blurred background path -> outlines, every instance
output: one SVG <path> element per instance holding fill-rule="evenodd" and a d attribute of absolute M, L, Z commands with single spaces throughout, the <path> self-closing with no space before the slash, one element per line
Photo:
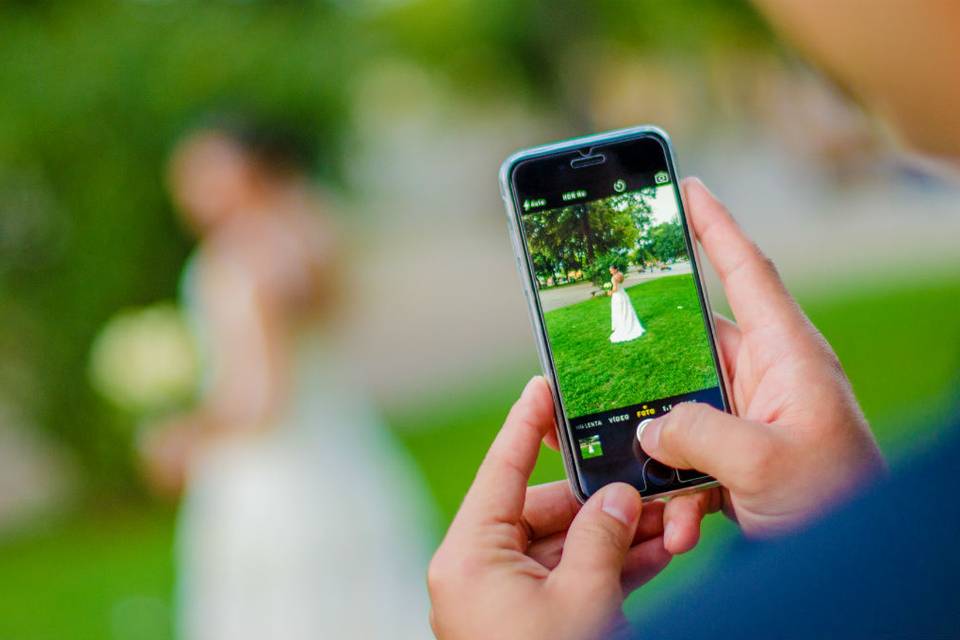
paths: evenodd
<path fill-rule="evenodd" d="M 544 312 L 548 311 L 591 299 L 594 293 L 601 291 L 596 286 L 589 282 L 579 282 L 579 283 L 541 290 L 541 306 Z M 657 279 L 664 276 L 685 274 L 693 272 L 689 263 L 676 263 L 663 270 L 659 269 L 649 272 L 637 272 L 633 266 L 624 279 L 624 286 L 628 287 L 637 284 Z"/>

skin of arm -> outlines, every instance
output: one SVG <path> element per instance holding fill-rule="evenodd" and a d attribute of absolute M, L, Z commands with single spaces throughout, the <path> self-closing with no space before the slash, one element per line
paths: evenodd
<path fill-rule="evenodd" d="M 213 368 L 211 384 L 198 409 L 215 431 L 231 431 L 255 429 L 266 421 L 279 403 L 283 381 L 285 354 L 282 320 L 261 283 L 239 256 L 235 247 L 214 248 L 201 261 L 201 295 L 211 338 Z"/>
<path fill-rule="evenodd" d="M 197 264 L 198 294 L 212 363 L 209 385 L 193 409 L 161 420 L 145 429 L 139 443 L 146 477 L 153 490 L 162 496 L 175 497 L 182 492 L 196 453 L 223 435 L 251 432 L 264 426 L 281 399 L 285 353 L 280 323 L 264 292 L 240 260 L 233 255 L 236 250 L 213 243 L 203 249 Z"/>

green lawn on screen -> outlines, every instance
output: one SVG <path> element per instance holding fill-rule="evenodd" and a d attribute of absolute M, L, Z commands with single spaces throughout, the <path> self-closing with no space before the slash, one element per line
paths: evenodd
<path fill-rule="evenodd" d="M 632 341 L 614 344 L 609 341 L 611 330 L 611 303 L 608 297 L 596 298 L 547 312 L 545 319 L 556 365 L 561 392 L 568 414 L 574 417 L 712 387 L 717 384 L 712 357 L 702 320 L 693 275 L 670 275 L 626 288 L 646 334 Z"/>

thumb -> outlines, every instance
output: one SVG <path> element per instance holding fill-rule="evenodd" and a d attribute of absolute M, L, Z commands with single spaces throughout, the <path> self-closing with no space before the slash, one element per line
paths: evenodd
<path fill-rule="evenodd" d="M 565 540 L 561 561 L 555 571 L 558 580 L 566 582 L 578 589 L 586 589 L 589 597 L 612 598 L 611 603 L 619 608 L 622 599 L 621 574 L 626 554 L 632 543 L 642 508 L 642 500 L 636 489 L 625 483 L 613 483 L 602 488 L 587 501 L 572 521 Z"/>
<path fill-rule="evenodd" d="M 648 423 L 639 435 L 641 447 L 651 457 L 669 466 L 684 469 L 696 469 L 712 476 L 729 488 L 738 489 L 751 478 L 771 459 L 775 444 L 773 431 L 763 425 L 740 418 L 700 403 L 684 403 L 676 406 L 668 413 Z"/>

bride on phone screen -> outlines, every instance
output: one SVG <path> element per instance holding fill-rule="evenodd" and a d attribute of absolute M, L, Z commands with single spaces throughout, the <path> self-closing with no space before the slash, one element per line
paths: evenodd
<path fill-rule="evenodd" d="M 609 269 L 611 274 L 612 289 L 610 294 L 611 298 L 611 318 L 612 332 L 609 339 L 613 343 L 628 342 L 640 337 L 646 332 L 638 318 L 631 301 L 623 286 L 624 280 L 624 275 L 616 266 L 611 265 Z"/>

